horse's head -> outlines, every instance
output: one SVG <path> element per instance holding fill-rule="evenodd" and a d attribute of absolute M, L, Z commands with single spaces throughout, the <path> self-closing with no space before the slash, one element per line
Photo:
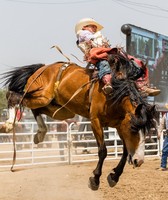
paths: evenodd
<path fill-rule="evenodd" d="M 144 161 L 145 143 L 145 139 L 146 135 L 150 132 L 151 128 L 155 128 L 157 131 L 157 127 L 156 120 L 158 116 L 158 112 L 156 111 L 156 107 L 148 104 L 140 104 L 134 109 L 130 103 L 129 105 L 129 101 L 125 103 L 126 109 L 130 111 L 125 116 L 124 120 L 123 120 L 118 132 L 119 132 L 120 136 L 122 139 L 129 156 L 129 158 L 134 167 L 139 167 Z"/>
<path fill-rule="evenodd" d="M 108 61 L 112 69 L 113 73 L 113 74 L 116 78 L 117 79 L 127 79 L 134 80 L 134 81 L 141 77 L 144 73 L 145 75 L 146 66 L 143 62 L 129 55 L 121 48 L 113 48 L 110 52 L 108 56 Z M 137 61 L 139 62 L 137 65 Z M 135 59 L 137 60 L 134 60 Z"/>
<path fill-rule="evenodd" d="M 144 158 L 145 140 L 145 136 L 149 131 L 152 127 L 156 129 L 156 125 L 153 120 L 157 118 L 156 110 L 155 106 L 151 106 L 151 105 L 147 103 L 146 99 L 143 98 L 137 89 L 135 82 L 136 78 L 138 77 L 141 70 L 139 72 L 139 67 L 136 67 L 135 64 L 125 58 L 119 57 L 119 66 L 118 70 L 115 63 L 114 70 L 114 74 L 112 77 L 112 83 L 113 91 L 110 99 L 112 103 L 113 107 L 118 107 L 117 105 L 121 106 L 121 111 L 118 110 L 115 112 L 116 116 L 118 111 L 121 121 L 117 128 L 119 134 L 129 155 L 130 155 L 132 162 L 135 166 L 140 166 L 143 162 Z M 117 70 L 125 72 L 123 77 L 121 79 L 117 78 L 116 74 Z M 137 73 L 133 73 L 137 71 Z"/>

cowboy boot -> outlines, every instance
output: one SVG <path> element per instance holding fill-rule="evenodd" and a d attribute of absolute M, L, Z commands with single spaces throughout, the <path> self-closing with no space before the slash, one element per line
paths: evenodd
<path fill-rule="evenodd" d="M 156 96 L 160 94 L 161 92 L 159 89 L 155 88 L 151 88 L 147 86 L 145 86 L 141 88 L 141 91 L 143 95 L 144 93 L 148 96 Z"/>
<path fill-rule="evenodd" d="M 104 84 L 105 84 L 103 88 L 102 88 L 105 94 L 110 94 L 112 92 L 111 79 L 111 74 L 107 74 L 103 76 L 102 80 Z"/>

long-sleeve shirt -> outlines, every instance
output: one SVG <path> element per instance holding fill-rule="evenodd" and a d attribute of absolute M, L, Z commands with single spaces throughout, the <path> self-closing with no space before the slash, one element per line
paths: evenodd
<path fill-rule="evenodd" d="M 162 118 L 160 122 L 159 130 L 160 134 L 165 128 L 166 130 L 166 113 L 165 113 Z"/>
<path fill-rule="evenodd" d="M 100 31 L 99 31 L 95 33 L 93 33 L 88 30 L 80 30 L 77 35 L 78 40 L 79 44 L 82 43 L 83 43 L 91 41 L 93 47 L 102 47 L 106 44 L 107 46 L 107 43 L 109 47 L 110 45 L 107 40 L 101 33 Z"/>
<path fill-rule="evenodd" d="M 91 32 L 87 30 L 82 30 L 80 31 L 79 31 L 77 35 L 79 42 L 79 43 L 87 41 L 87 42 L 90 41 L 90 40 L 95 38 L 94 34 Z"/>

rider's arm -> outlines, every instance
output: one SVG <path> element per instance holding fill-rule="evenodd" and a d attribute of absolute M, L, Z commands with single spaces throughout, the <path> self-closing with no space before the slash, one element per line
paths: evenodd
<path fill-rule="evenodd" d="M 163 134 L 163 130 L 166 129 L 166 115 L 165 113 L 160 122 L 160 124 L 158 132 L 158 138 L 159 140 L 162 134 Z"/>

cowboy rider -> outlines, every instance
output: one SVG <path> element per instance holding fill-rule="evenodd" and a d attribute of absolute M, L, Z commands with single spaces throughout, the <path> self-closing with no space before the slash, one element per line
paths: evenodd
<path fill-rule="evenodd" d="M 110 45 L 107 39 L 102 35 L 100 31 L 103 29 L 103 26 L 101 25 L 93 19 L 91 18 L 83 18 L 77 23 L 75 27 L 75 31 L 77 38 L 77 45 L 84 54 L 84 60 L 90 63 L 95 64 L 98 70 L 98 76 L 100 80 L 104 83 L 103 92 L 104 90 L 105 94 L 109 94 L 112 92 L 111 79 L 111 69 L 109 64 L 107 60 L 107 54 L 109 50 L 110 52 Z M 146 75 L 145 79 L 140 81 L 141 82 L 140 86 L 138 83 L 137 85 L 140 91 L 148 96 L 155 96 L 159 94 L 160 90 L 154 88 L 150 88 L 147 80 L 149 79 L 147 69 L 146 70 L 145 76 Z M 97 59 L 94 60 L 95 55 Z M 131 55 L 129 59 L 133 58 Z M 140 60 L 136 59 L 135 62 L 138 60 L 139 61 Z"/>

